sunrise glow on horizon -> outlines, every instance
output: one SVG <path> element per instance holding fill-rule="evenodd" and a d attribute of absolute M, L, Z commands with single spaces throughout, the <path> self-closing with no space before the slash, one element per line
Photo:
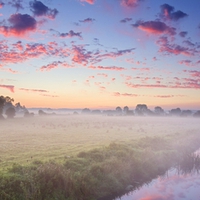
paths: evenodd
<path fill-rule="evenodd" d="M 117 106 L 133 108 L 138 104 L 145 104 L 149 107 L 161 106 L 165 109 L 180 107 L 182 109 L 200 109 L 200 26 L 199 13 L 200 1 L 178 0 L 161 0 L 157 1 L 151 0 L 60 0 L 56 1 L 50 0 L 18 0 L 12 1 L 0 0 L 0 95 L 14 97 L 15 103 L 19 102 L 27 107 L 72 108 L 111 109 Z"/>

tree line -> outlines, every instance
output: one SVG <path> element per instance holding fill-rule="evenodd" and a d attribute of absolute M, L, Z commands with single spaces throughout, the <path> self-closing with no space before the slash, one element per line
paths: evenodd
<path fill-rule="evenodd" d="M 124 115 L 125 116 L 134 116 L 132 115 L 141 116 L 175 116 L 190 117 L 188 116 L 200 117 L 200 110 L 193 112 L 190 110 L 182 110 L 179 108 L 174 108 L 168 111 L 165 111 L 162 107 L 158 106 L 155 107 L 154 110 L 149 109 L 147 105 L 145 104 L 137 104 L 135 109 L 134 110 L 130 110 L 128 106 L 125 106 L 122 108 L 119 106 L 116 107 L 115 110 L 106 110 L 102 111 L 97 109 L 98 110 L 91 110 L 87 108 L 82 109 L 81 113 L 84 114 L 101 114 L 110 116 L 115 115 L 120 116 Z M 8 96 L 4 97 L 5 96 L 0 96 L 0 119 L 4 119 L 4 115 L 6 115 L 8 119 L 9 118 L 14 118 L 17 112 L 18 113 L 23 113 L 24 117 L 30 117 L 34 116 L 34 113 L 30 113 L 26 107 L 21 105 L 19 102 L 15 104 L 12 103 L 14 103 L 14 99 Z M 38 113 L 40 116 L 45 115 L 48 114 L 41 110 L 39 110 Z M 76 112 L 74 112 L 74 114 L 79 114 Z"/>
<path fill-rule="evenodd" d="M 115 115 L 122 116 L 120 115 L 130 116 L 134 115 L 139 116 L 173 116 L 190 117 L 188 116 L 200 117 L 200 110 L 193 112 L 190 110 L 182 110 L 179 108 L 174 108 L 168 111 L 165 111 L 162 107 L 158 106 L 155 107 L 153 111 L 149 109 L 147 105 L 145 104 L 137 104 L 135 110 L 130 110 L 128 106 L 124 106 L 122 109 L 120 106 L 117 106 L 115 110 L 106 110 L 102 111 L 98 110 L 91 110 L 88 108 L 84 108 L 81 113 L 84 114 L 103 114 L 113 116 L 111 115 Z"/>
<path fill-rule="evenodd" d="M 14 105 L 13 102 L 14 104 L 14 99 L 8 96 L 4 97 L 5 96 L 0 96 L 0 119 L 4 119 L 3 113 L 4 114 L 8 117 L 6 118 L 14 118 L 14 117 L 16 114 L 16 112 L 23 112 L 24 114 L 24 116 L 27 112 L 29 113 L 25 106 L 21 106 L 21 104 L 19 102 Z"/>

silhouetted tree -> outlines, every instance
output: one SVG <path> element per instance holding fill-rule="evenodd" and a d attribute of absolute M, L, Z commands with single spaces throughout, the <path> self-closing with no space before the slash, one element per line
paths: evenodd
<path fill-rule="evenodd" d="M 16 112 L 14 107 L 10 107 L 6 110 L 5 114 L 7 115 L 7 118 L 14 118 Z"/>
<path fill-rule="evenodd" d="M 40 116 L 43 116 L 47 114 L 47 113 L 42 110 L 39 110 L 38 113 Z"/>
<path fill-rule="evenodd" d="M 116 107 L 115 111 L 116 109 L 116 114 L 119 115 L 123 114 L 122 113 L 122 108 L 118 106 L 119 107 Z"/>
<path fill-rule="evenodd" d="M 127 106 L 126 105 L 123 109 L 124 114 L 127 115 L 129 111 L 129 107 Z"/>
<path fill-rule="evenodd" d="M 31 112 L 31 114 L 28 110 L 24 112 L 24 117 L 34 117 L 34 113 Z"/>
<path fill-rule="evenodd" d="M 170 114 L 170 115 L 179 116 L 180 116 L 181 112 L 181 109 L 179 108 L 175 108 L 177 109 L 171 109 Z"/>
<path fill-rule="evenodd" d="M 8 103 L 11 107 L 12 106 L 12 102 L 14 102 L 14 99 L 11 98 L 7 96 L 6 97 L 2 96 L 0 96 L 0 119 L 1 119 L 5 118 L 3 116 L 3 111 L 5 108 L 6 103 L 8 105 Z M 7 110 L 8 107 L 5 109 Z"/>
<path fill-rule="evenodd" d="M 16 112 L 24 112 L 22 113 L 28 112 L 27 108 L 25 106 L 21 106 L 21 104 L 19 102 L 15 104 L 15 108 Z"/>
<path fill-rule="evenodd" d="M 3 109 L 5 102 L 5 100 L 3 96 L 0 96 L 0 116 L 4 117 L 3 116 Z"/>
<path fill-rule="evenodd" d="M 97 115 L 101 114 L 101 111 L 99 110 L 92 110 L 91 114 L 92 113 L 93 114 L 97 114 Z"/>
<path fill-rule="evenodd" d="M 200 117 L 200 110 L 196 111 L 193 115 L 195 117 Z"/>
<path fill-rule="evenodd" d="M 165 113 L 163 109 L 159 106 L 156 106 L 154 109 L 155 116 L 156 115 L 163 116 Z"/>
<path fill-rule="evenodd" d="M 138 115 L 142 115 L 147 114 L 148 109 L 146 104 L 137 104 L 135 111 L 136 114 Z"/>
<path fill-rule="evenodd" d="M 180 115 L 183 117 L 187 117 L 192 115 L 192 111 L 190 110 L 183 110 Z"/>
<path fill-rule="evenodd" d="M 80 112 L 83 114 L 90 114 L 90 112 L 91 112 L 89 108 L 85 108 Z"/>
<path fill-rule="evenodd" d="M 152 110 L 148 109 L 147 109 L 144 114 L 151 116 L 154 116 L 155 114 Z"/>

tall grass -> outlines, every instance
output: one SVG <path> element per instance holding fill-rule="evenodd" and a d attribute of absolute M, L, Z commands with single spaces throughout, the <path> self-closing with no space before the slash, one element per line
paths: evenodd
<path fill-rule="evenodd" d="M 185 155 L 188 155 L 199 147 L 200 138 L 199 135 L 190 133 L 180 136 L 175 134 L 164 137 L 147 137 L 129 142 L 117 143 L 112 143 L 108 146 L 87 151 L 78 152 L 77 156 L 66 158 L 63 164 L 60 164 L 52 161 L 44 163 L 38 161 L 33 162 L 28 166 L 24 166 L 17 164 L 14 165 L 5 173 L 0 174 L 0 199 L 5 200 L 65 200 L 93 200 L 111 198 L 121 194 L 126 191 L 128 185 L 132 185 L 135 188 L 163 173 L 172 166 L 175 166 L 185 158 Z"/>

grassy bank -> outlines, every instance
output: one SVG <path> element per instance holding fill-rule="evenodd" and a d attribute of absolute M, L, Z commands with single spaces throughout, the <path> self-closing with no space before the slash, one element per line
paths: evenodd
<path fill-rule="evenodd" d="M 189 133 L 185 134 L 171 134 L 164 137 L 155 136 L 149 137 L 144 137 L 140 139 L 118 143 L 111 143 L 110 145 L 88 151 L 79 152 L 76 156 L 66 157 L 62 164 L 53 161 L 49 162 L 45 162 L 35 161 L 27 166 L 22 166 L 18 164 L 13 165 L 9 170 L 0 174 L 0 199 L 5 200 L 36 200 L 34 199 L 41 200 L 95 200 L 118 195 L 126 191 L 128 185 L 132 185 L 133 187 L 137 187 L 163 173 L 172 166 L 176 165 L 183 160 L 184 160 L 185 156 L 199 148 L 200 136 L 194 133 Z"/>

